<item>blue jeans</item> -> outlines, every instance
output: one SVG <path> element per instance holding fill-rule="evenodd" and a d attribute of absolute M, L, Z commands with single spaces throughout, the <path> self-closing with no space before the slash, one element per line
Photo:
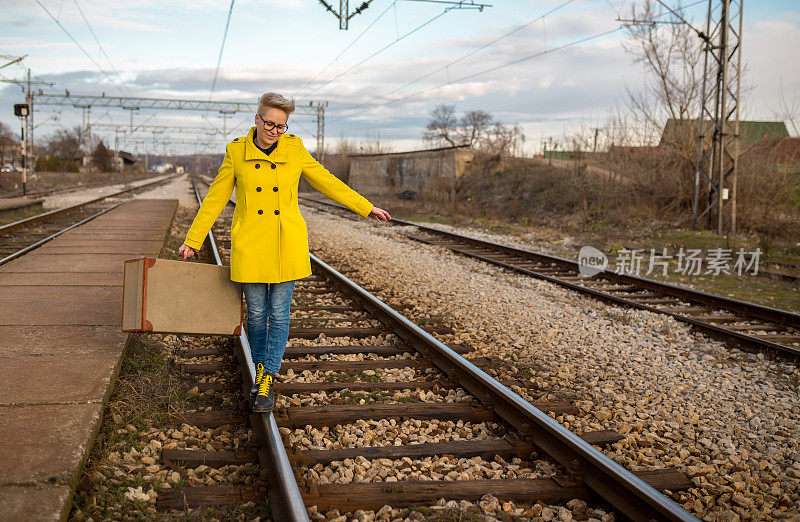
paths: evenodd
<path fill-rule="evenodd" d="M 263 363 L 265 372 L 274 375 L 278 374 L 289 335 L 290 309 L 295 280 L 277 283 L 243 283 L 242 286 L 247 306 L 247 332 L 252 358 L 254 364 Z"/>

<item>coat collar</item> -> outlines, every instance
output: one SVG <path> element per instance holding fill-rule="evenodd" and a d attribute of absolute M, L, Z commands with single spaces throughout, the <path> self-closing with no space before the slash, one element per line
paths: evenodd
<path fill-rule="evenodd" d="M 245 139 L 245 160 L 265 160 L 274 163 L 282 163 L 287 161 L 287 145 L 285 142 L 284 134 L 280 136 L 276 147 L 269 156 L 267 155 L 256 146 L 253 138 L 256 127 L 254 126 L 249 131 Z"/>

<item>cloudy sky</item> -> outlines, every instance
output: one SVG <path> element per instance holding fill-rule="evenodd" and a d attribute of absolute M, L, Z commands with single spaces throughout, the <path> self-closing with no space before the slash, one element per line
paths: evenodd
<path fill-rule="evenodd" d="M 378 136 L 398 150 L 417 149 L 430 112 L 438 103 L 454 104 L 458 112 L 481 108 L 503 122 L 522 125 L 530 151 L 539 148 L 543 138 L 562 136 L 568 129 L 598 121 L 623 102 L 625 87 L 642 83 L 642 70 L 622 48 L 625 34 L 616 18 L 627 14 L 634 0 L 474 0 L 492 7 L 446 10 L 444 4 L 406 0 L 375 0 L 364 13 L 351 18 L 349 31 L 338 30 L 338 21 L 316 0 L 237 0 L 234 5 L 215 89 L 211 91 L 230 3 L 226 0 L 193 0 L 117 2 L 109 0 L 0 0 L 0 55 L 27 56 L 23 63 L 37 79 L 56 84 L 42 89 L 60 92 L 209 100 L 255 101 L 262 92 L 275 91 L 295 98 L 299 104 L 327 100 L 326 137 L 332 144 L 342 137 L 357 140 Z M 800 45 L 800 4 L 795 0 L 745 1 L 743 56 L 749 68 L 749 90 L 745 117 L 752 119 L 775 119 L 780 111 L 779 92 L 789 101 L 800 99 L 800 69 L 796 55 Z M 218 113 L 138 111 L 134 121 L 151 125 L 179 125 L 223 128 L 238 136 L 252 124 L 252 114 L 237 114 L 224 121 Z M 41 106 L 36 108 L 37 139 L 61 127 L 81 124 L 80 110 Z M 146 145 L 158 153 L 216 149 L 222 146 L 208 141 L 203 131 L 186 131 L 181 137 L 195 146 L 159 142 Z M 22 101 L 19 86 L 0 83 L 0 121 L 17 130 L 11 104 Z M 317 125 L 313 117 L 296 115 L 289 121 L 293 131 L 312 144 Z M 92 109 L 92 123 L 129 123 L 129 111 Z M 698 26 L 704 25 L 704 2 L 683 0 L 689 19 Z M 23 67 L 14 64 L 0 70 L 4 78 L 22 78 Z M 106 139 L 113 145 L 114 132 L 105 132 Z"/>

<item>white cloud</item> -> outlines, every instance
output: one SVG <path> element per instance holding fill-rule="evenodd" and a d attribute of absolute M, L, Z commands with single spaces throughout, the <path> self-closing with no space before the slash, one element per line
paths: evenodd
<path fill-rule="evenodd" d="M 557 4 L 533 0 L 497 7 L 520 16 L 515 19 L 492 18 L 492 13 L 458 13 L 447 16 L 311 95 L 312 100 L 329 100 L 327 132 L 332 136 L 357 134 L 380 128 L 383 137 L 409 143 L 418 138 L 432 108 L 439 103 L 454 103 L 458 111 L 483 109 L 504 121 L 518 122 L 537 135 L 560 135 L 565 126 L 606 114 L 619 102 L 624 83 L 636 85 L 642 81 L 642 71 L 620 47 L 621 33 L 541 56 L 445 86 L 440 85 L 536 54 L 574 40 L 616 27 L 615 16 L 623 0 L 600 0 L 577 3 L 455 64 L 409 86 L 403 85 L 446 65 Z M 80 0 L 81 6 L 130 89 L 138 95 L 207 99 L 214 72 L 229 2 L 180 0 L 169 4 L 153 0 L 141 0 L 135 4 Z M 214 95 L 215 99 L 249 100 L 270 89 L 298 97 L 302 88 L 380 12 L 369 10 L 348 33 L 337 31 L 335 19 L 313 2 L 266 0 L 237 1 Z M 98 71 L 37 5 L 0 2 L 10 15 L 0 23 L 4 51 L 32 55 L 25 61 L 39 75 L 58 82 L 56 89 L 70 88 L 74 92 L 116 92 L 114 86 Z M 781 81 L 788 99 L 800 92 L 800 73 L 794 65 L 794 51 L 800 47 L 800 13 L 793 12 L 745 27 L 743 48 L 754 89 L 748 101 L 749 117 L 770 117 Z M 395 38 L 395 20 L 387 16 L 310 86 L 314 89 Z M 98 55 L 98 49 L 72 3 L 48 0 L 46 4 L 68 28 L 91 54 Z M 400 35 L 435 12 L 413 7 L 403 3 L 398 22 Z M 19 88 L 0 89 L 0 103 L 13 103 Z M 156 119 L 167 120 L 176 116 L 163 112 Z M 4 123 L 15 124 L 7 115 L 0 115 Z"/>

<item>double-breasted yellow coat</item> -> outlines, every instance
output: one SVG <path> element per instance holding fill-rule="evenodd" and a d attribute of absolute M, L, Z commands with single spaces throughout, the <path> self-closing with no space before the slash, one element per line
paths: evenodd
<path fill-rule="evenodd" d="M 371 203 L 329 172 L 309 154 L 298 136 L 286 134 L 279 137 L 276 148 L 268 156 L 254 145 L 253 137 L 256 127 L 252 127 L 245 137 L 236 138 L 227 145 L 225 158 L 193 222 L 184 242 L 193 249 L 199 249 L 214 222 L 236 188 L 236 204 L 231 227 L 231 277 L 232 281 L 271 283 L 300 279 L 311 275 L 307 228 L 298 206 L 298 183 L 301 175 L 317 190 L 363 217 L 368 216 L 373 207 Z"/>

